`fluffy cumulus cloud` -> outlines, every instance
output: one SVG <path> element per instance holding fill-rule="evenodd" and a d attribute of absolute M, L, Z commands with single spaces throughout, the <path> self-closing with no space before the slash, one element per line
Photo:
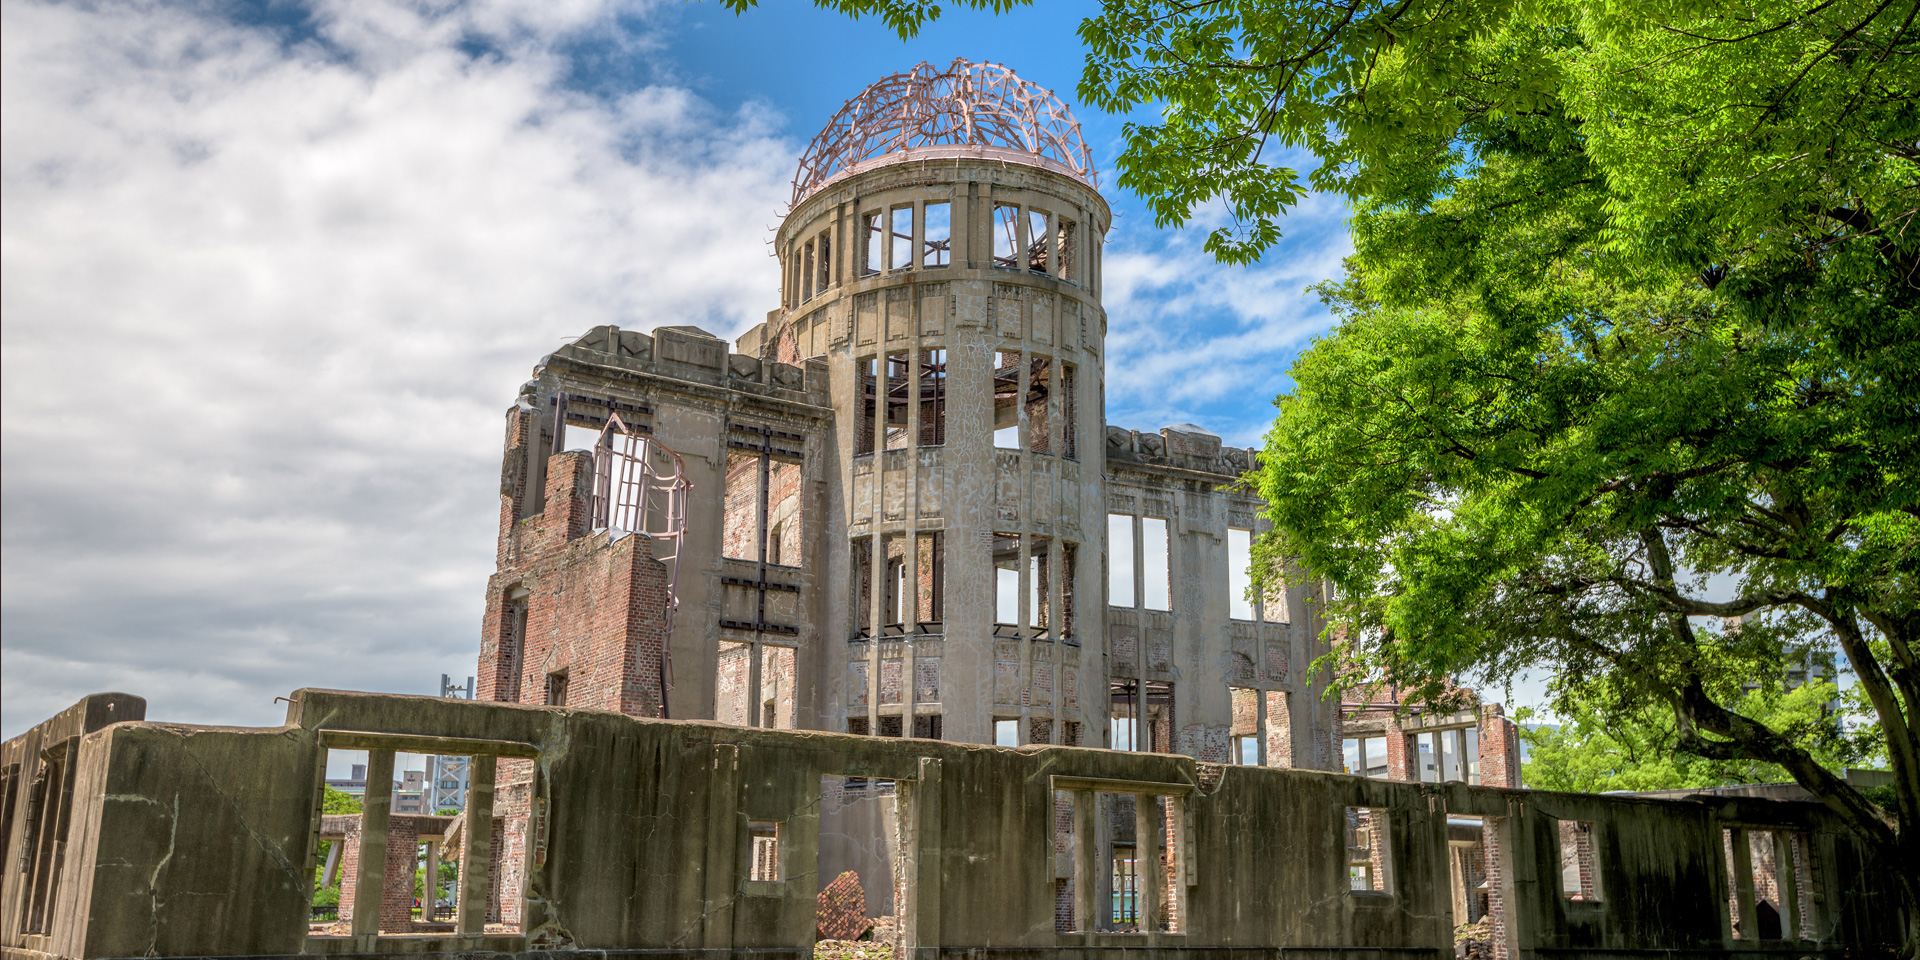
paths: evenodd
<path fill-rule="evenodd" d="M 568 46 L 584 32 L 646 13 L 587 0 L 492 3 L 321 2 L 284 17 L 241 20 L 213 5 L 108 2 L 71 6 L 21 0 L 1 6 L 4 209 L 0 214 L 4 566 L 3 729 L 9 736 L 90 691 L 123 690 L 148 696 L 153 717 L 195 722 L 276 723 L 274 696 L 301 684 L 430 692 L 440 673 L 471 674 L 484 578 L 490 572 L 502 413 L 534 359 L 596 324 L 694 323 L 731 337 L 774 303 L 777 275 L 764 245 L 783 201 L 795 148 L 754 112 L 720 115 L 680 89 L 655 83 L 610 97 L 569 82 Z"/>

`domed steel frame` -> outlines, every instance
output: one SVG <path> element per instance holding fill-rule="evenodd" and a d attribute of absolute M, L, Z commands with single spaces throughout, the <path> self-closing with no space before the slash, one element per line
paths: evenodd
<path fill-rule="evenodd" d="M 1059 171 L 1098 188 L 1092 159 L 1077 122 L 1053 92 L 1021 79 L 1004 65 L 956 59 L 943 71 L 926 62 L 875 82 L 844 105 L 802 154 L 795 177 L 792 203 L 796 206 L 829 182 L 884 161 L 915 158 L 1001 156 Z"/>

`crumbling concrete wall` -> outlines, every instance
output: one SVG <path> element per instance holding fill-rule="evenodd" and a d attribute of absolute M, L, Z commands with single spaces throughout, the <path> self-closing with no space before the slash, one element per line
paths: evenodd
<path fill-rule="evenodd" d="M 1202 764 L 1188 757 L 1046 746 L 1013 749 L 642 719 L 609 712 L 302 689 L 283 728 L 250 730 L 132 722 L 107 725 L 80 738 L 73 815 L 76 830 L 60 879 L 77 904 L 50 939 L 0 931 L 8 950 L 83 957 L 562 950 L 704 950 L 799 958 L 811 948 L 819 880 L 823 776 L 869 777 L 896 781 L 902 878 L 897 909 L 906 947 L 922 957 L 1085 957 L 1118 949 L 1362 951 L 1371 956 L 1451 956 L 1448 818 L 1480 817 L 1491 837 L 1489 873 L 1510 916 L 1501 947 L 1506 957 L 1625 956 L 1669 950 L 1700 957 L 1775 956 L 1782 947 L 1731 938 L 1721 832 L 1732 824 L 1802 837 L 1820 886 L 1809 938 L 1790 943 L 1794 955 L 1830 956 L 1895 941 L 1901 929 L 1888 864 L 1873 864 L 1833 816 L 1817 805 L 1747 799 L 1674 801 L 1392 782 L 1311 771 Z M 307 908 L 316 856 L 325 744 L 529 754 L 533 758 L 524 881 L 501 892 L 525 912 L 521 934 L 356 939 L 308 937 Z M 1088 812 L 1111 794 L 1172 805 L 1150 828 L 1168 841 L 1141 866 L 1173 931 L 1101 932 L 1093 889 L 1108 873 Z M 1384 874 L 1380 889 L 1352 890 L 1343 843 L 1350 806 L 1374 810 Z M 1559 893 L 1561 821 L 1590 823 L 1598 900 L 1575 901 Z M 1075 916 L 1061 931 L 1062 849 Z"/>

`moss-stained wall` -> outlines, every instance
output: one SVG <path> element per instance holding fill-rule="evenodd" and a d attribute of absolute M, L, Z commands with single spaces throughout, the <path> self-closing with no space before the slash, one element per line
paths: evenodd
<path fill-rule="evenodd" d="M 302 689 L 281 729 L 201 728 L 141 722 L 113 723 L 81 737 L 63 890 L 73 891 L 53 933 L 31 939 L 6 930 L 6 950 L 89 957 L 560 950 L 755 951 L 756 956 L 802 956 L 814 935 L 822 775 L 895 779 L 899 787 L 904 938 L 917 956 L 1105 956 L 1120 948 L 1201 952 L 1296 950 L 1323 956 L 1445 957 L 1453 955 L 1447 818 L 1478 817 L 1497 835 L 1510 955 L 1548 957 L 1675 949 L 1696 956 L 1741 956 L 1726 926 L 1728 886 L 1720 835 L 1724 825 L 1775 826 L 1808 836 L 1822 887 L 1824 940 L 1794 945 L 1797 957 L 1896 937 L 1891 892 L 1828 813 L 1814 805 L 1758 801 L 1669 801 L 1400 783 L 1297 770 L 1202 765 L 1188 757 L 1055 747 L 1016 749 L 639 719 L 615 713 Z M 307 912 L 324 744 L 347 733 L 519 743 L 539 758 L 501 769 L 531 771 L 533 795 L 545 801 L 546 831 L 530 842 L 525 936 L 308 939 Z M 1056 932 L 1055 790 L 1163 793 L 1183 798 L 1175 850 L 1184 871 L 1180 933 Z M 1349 805 L 1386 810 L 1391 883 L 1379 894 L 1350 892 L 1344 829 Z M 1559 891 L 1558 820 L 1592 821 L 1600 902 L 1570 903 Z M 748 821 L 780 823 L 781 878 L 750 880 Z"/>

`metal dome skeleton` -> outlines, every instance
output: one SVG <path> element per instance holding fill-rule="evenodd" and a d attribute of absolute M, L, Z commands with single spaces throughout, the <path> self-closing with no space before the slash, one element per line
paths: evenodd
<path fill-rule="evenodd" d="M 882 160 L 995 155 L 1052 169 L 1098 187 L 1091 157 L 1076 120 L 1053 93 L 1018 77 L 1006 66 L 957 58 L 943 71 L 924 61 L 911 70 L 882 78 L 848 101 L 813 140 L 798 162 L 792 202 L 796 205 L 833 180 Z"/>

